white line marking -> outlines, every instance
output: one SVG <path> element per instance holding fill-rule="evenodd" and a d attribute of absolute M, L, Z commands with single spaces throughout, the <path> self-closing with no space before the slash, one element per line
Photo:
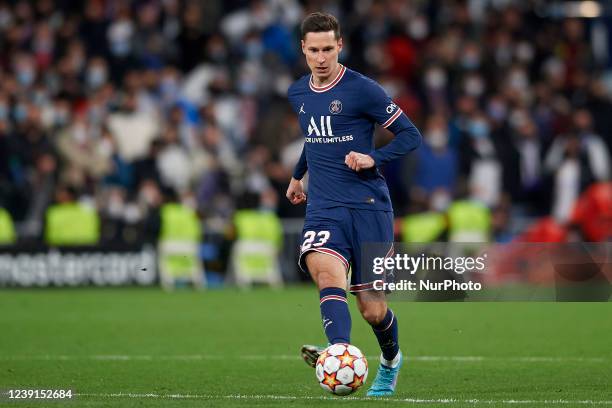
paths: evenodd
<path fill-rule="evenodd" d="M 331 400 L 339 402 L 362 401 L 381 401 L 376 398 L 360 397 L 343 397 L 341 398 L 329 396 L 299 396 L 277 395 L 246 395 L 242 394 L 230 395 L 194 394 L 167 394 L 145 393 L 78 393 L 74 395 L 84 397 L 109 399 L 113 398 L 154 399 L 222 399 L 245 400 Z M 515 404 L 532 405 L 536 404 L 551 405 L 612 405 L 612 401 L 600 400 L 565 400 L 561 399 L 549 400 L 528 400 L 508 399 L 492 400 L 443 398 L 437 399 L 399 398 L 385 398 L 385 402 L 416 404 L 483 404 L 487 405 L 496 404 Z"/>
<path fill-rule="evenodd" d="M 298 361 L 302 358 L 297 355 L 207 355 L 200 354 L 186 355 L 131 355 L 97 354 L 95 355 L 19 355 L 12 356 L 0 355 L 0 361 L 16 361 L 31 360 L 54 361 L 78 361 L 82 360 L 105 361 L 195 361 L 218 360 L 281 360 Z M 457 362 L 461 363 L 478 362 L 506 362 L 529 363 L 562 363 L 566 362 L 589 363 L 605 363 L 612 362 L 612 357 L 579 357 L 565 356 L 561 357 L 545 356 L 510 356 L 506 357 L 500 356 L 406 356 L 407 361 L 426 362 Z M 380 356 L 366 356 L 372 360 L 376 360 Z"/>

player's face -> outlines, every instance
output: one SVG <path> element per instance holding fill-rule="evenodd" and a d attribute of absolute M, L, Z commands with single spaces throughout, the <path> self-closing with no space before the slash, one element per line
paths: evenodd
<path fill-rule="evenodd" d="M 342 38 L 336 40 L 333 30 L 326 32 L 311 32 L 307 33 L 304 39 L 301 43 L 303 52 L 306 57 L 306 61 L 313 75 L 320 81 L 324 81 L 337 71 L 338 67 L 338 56 L 342 48 Z"/>

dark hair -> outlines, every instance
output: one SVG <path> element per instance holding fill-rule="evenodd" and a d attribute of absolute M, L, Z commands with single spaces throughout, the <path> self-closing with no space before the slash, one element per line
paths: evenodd
<path fill-rule="evenodd" d="M 337 19 L 333 15 L 325 13 L 319 12 L 315 12 L 308 15 L 303 21 L 301 25 L 301 31 L 302 39 L 304 39 L 307 33 L 312 32 L 324 32 L 333 31 L 336 40 L 340 39 L 340 26 Z"/>

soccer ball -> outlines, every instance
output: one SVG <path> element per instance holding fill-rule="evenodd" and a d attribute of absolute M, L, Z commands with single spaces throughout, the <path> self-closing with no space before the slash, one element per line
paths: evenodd
<path fill-rule="evenodd" d="M 366 381 L 368 373 L 368 366 L 366 358 L 358 348 L 350 344 L 338 343 L 328 347 L 319 355 L 315 368 L 315 373 L 321 387 L 331 393 L 338 395 L 347 395 L 359 389 Z"/>

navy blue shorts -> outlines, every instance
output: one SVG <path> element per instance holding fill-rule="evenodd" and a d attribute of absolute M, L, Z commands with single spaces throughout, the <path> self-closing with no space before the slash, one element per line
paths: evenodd
<path fill-rule="evenodd" d="M 376 245 L 381 251 L 384 246 L 384 253 L 376 255 L 384 257 L 393 256 L 393 213 L 385 211 L 366 210 L 343 207 L 330 208 L 307 211 L 303 231 L 299 265 L 303 271 L 308 272 L 305 260 L 306 254 L 314 251 L 327 254 L 340 260 L 346 268 L 347 275 L 351 271 L 350 285 L 349 289 L 352 293 L 369 290 L 373 290 L 373 281 L 381 279 L 381 275 L 374 274 L 372 264 L 363 265 L 362 253 L 363 245 L 367 243 L 375 243 L 387 245 Z"/>

